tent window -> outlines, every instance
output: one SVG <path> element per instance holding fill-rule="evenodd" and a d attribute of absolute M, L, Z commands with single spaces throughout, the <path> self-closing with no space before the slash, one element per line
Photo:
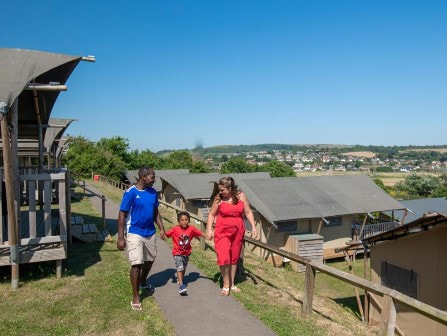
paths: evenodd
<path fill-rule="evenodd" d="M 281 221 L 283 222 L 278 222 L 276 223 L 278 227 L 276 231 L 279 232 L 293 232 L 297 230 L 297 221 Z"/>
<path fill-rule="evenodd" d="M 412 270 L 408 270 L 395 265 L 389 263 L 384 260 L 381 264 L 381 284 L 385 286 L 403 293 L 415 299 L 417 299 L 418 274 Z"/>
<path fill-rule="evenodd" d="M 340 226 L 342 225 L 342 218 L 341 216 L 337 216 L 335 217 L 326 217 L 327 222 L 324 222 L 323 220 L 323 227 L 327 227 Z"/>

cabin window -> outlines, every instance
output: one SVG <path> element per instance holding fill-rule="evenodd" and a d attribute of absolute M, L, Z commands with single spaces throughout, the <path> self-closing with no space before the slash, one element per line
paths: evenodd
<path fill-rule="evenodd" d="M 327 227 L 340 226 L 342 225 L 342 218 L 341 216 L 337 216 L 335 217 L 327 217 L 325 218 L 327 222 L 323 221 L 323 227 Z"/>
<path fill-rule="evenodd" d="M 276 230 L 278 232 L 292 232 L 297 231 L 297 221 L 282 221 L 276 223 L 278 227 Z"/>
<path fill-rule="evenodd" d="M 175 202 L 175 206 L 177 207 L 181 207 L 180 206 L 181 201 L 180 198 L 176 198 Z"/>
<path fill-rule="evenodd" d="M 412 270 L 408 270 L 395 265 L 389 263 L 384 260 L 381 264 L 381 284 L 385 286 L 403 293 L 415 299 L 417 299 L 418 274 Z"/>

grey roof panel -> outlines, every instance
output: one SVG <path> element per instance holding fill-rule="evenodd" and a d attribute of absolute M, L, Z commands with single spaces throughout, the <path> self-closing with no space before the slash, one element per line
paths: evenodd
<path fill-rule="evenodd" d="M 430 213 L 434 212 L 441 213 L 447 210 L 447 198 L 423 198 L 425 199 L 408 200 L 400 201 L 404 206 L 414 212 L 414 214 L 408 212 L 405 221 L 407 223 L 409 223 L 423 217 L 424 213 Z"/>
<path fill-rule="evenodd" d="M 187 169 L 168 169 L 164 170 L 160 169 L 155 169 L 156 180 L 153 186 L 156 191 L 161 191 L 162 189 L 162 183 L 161 178 L 166 176 L 175 175 L 180 175 L 189 174 L 189 170 Z M 138 170 L 127 170 L 124 174 L 129 182 L 132 184 L 136 183 L 138 180 Z"/>
<path fill-rule="evenodd" d="M 239 173 L 229 174 L 207 173 L 183 175 L 171 176 L 166 176 L 162 178 L 180 192 L 185 199 L 209 199 L 211 196 L 214 189 L 214 184 L 222 177 L 227 176 L 231 176 L 235 179 L 235 183 L 239 185 L 243 180 L 254 178 L 258 179 L 263 178 L 271 178 L 269 173 L 262 172 L 260 173 Z"/>
<path fill-rule="evenodd" d="M 381 211 L 406 208 L 380 189 L 369 177 L 361 175 L 342 175 L 336 176 L 300 177 L 264 179 L 253 179 L 244 181 L 247 197 L 251 205 L 267 219 L 272 222 L 285 220 L 326 217 L 360 213 Z"/>

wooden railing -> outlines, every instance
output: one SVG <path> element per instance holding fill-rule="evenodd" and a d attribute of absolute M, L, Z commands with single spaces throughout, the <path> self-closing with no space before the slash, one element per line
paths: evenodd
<path fill-rule="evenodd" d="M 25 191 L 20 193 L 24 193 L 28 207 L 25 218 L 28 221 L 19 221 L 20 225 L 18 229 L 21 234 L 19 242 L 20 250 L 20 263 L 26 263 L 50 260 L 57 260 L 56 276 L 60 277 L 62 273 L 62 259 L 65 259 L 67 255 L 67 243 L 70 232 L 69 220 L 71 211 L 70 204 L 68 182 L 68 172 L 62 172 L 60 173 L 54 173 L 19 175 L 19 180 Z M 37 210 L 39 186 L 42 186 L 43 194 L 43 200 L 42 209 Z M 52 209 L 53 189 L 57 191 L 57 216 Z M 7 237 L 2 234 L 7 231 L 3 226 L 4 224 L 2 220 L 0 231 L 0 245 L 4 244 Z M 35 249 L 34 246 L 45 246 L 45 249 Z M 2 208 L 0 205 L 0 213 L 2 219 L 3 217 Z M 1 259 L 0 264 L 8 262 Z M 2 191 L 0 188 L 0 195 Z"/>
<path fill-rule="evenodd" d="M 97 179 L 98 181 L 106 183 L 112 186 L 121 190 L 125 190 L 131 186 L 131 185 L 118 181 L 112 179 L 101 175 L 96 175 L 92 174 L 92 180 L 94 180 L 94 177 L 97 176 Z"/>
<path fill-rule="evenodd" d="M 439 309 L 417 300 L 397 291 L 354 275 L 326 265 L 322 263 L 318 263 L 259 241 L 249 237 L 245 237 L 245 242 L 290 260 L 301 264 L 306 267 L 303 299 L 302 310 L 302 316 L 307 317 L 311 315 L 312 311 L 313 301 L 315 286 L 316 271 L 324 273 L 334 278 L 358 288 L 364 289 L 368 297 L 371 293 L 383 297 L 379 335 L 394 335 L 395 330 L 402 334 L 400 330 L 396 328 L 396 315 L 395 302 L 402 304 L 429 318 L 442 324 L 447 326 L 447 312 L 443 311 Z M 173 223 L 176 223 L 176 213 L 183 210 L 168 203 L 160 201 L 161 204 L 174 210 L 173 217 Z M 206 224 L 203 219 L 196 215 L 190 213 L 190 217 L 200 222 L 203 231 Z M 204 238 L 201 238 L 201 248 L 205 249 L 207 245 Z"/>
<path fill-rule="evenodd" d="M 107 198 L 102 194 L 99 194 L 86 187 L 86 181 L 78 177 L 74 177 L 71 181 L 71 185 L 73 185 L 81 187 L 83 191 L 83 195 L 85 198 L 86 194 L 86 190 L 87 191 L 92 195 L 101 199 L 101 214 L 102 228 L 105 229 L 106 227 L 106 221 L 105 210 Z"/>
<path fill-rule="evenodd" d="M 369 224 L 365 224 L 362 232 L 361 237 L 355 237 L 356 239 L 354 240 L 362 240 L 371 236 L 391 230 L 399 226 L 399 222 L 380 222 L 382 223 Z M 360 234 L 361 230 L 362 224 L 357 224 L 357 223 L 353 225 L 354 232 L 354 236 L 356 236 L 356 234 L 355 233 Z"/>

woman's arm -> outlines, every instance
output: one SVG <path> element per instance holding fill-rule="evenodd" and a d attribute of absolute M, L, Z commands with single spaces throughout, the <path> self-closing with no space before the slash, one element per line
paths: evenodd
<path fill-rule="evenodd" d="M 217 212 L 220 201 L 220 200 L 217 196 L 214 200 L 212 205 L 209 211 L 208 216 L 206 231 L 207 239 L 212 239 L 213 237 L 212 225 L 213 225 Z"/>
<path fill-rule="evenodd" d="M 251 233 L 252 231 L 252 237 L 255 238 L 257 237 L 257 233 L 256 226 L 254 219 L 254 216 L 249 204 L 249 203 L 244 193 L 242 191 L 240 194 L 240 200 L 243 202 L 244 206 L 244 212 L 246 217 L 250 224 L 252 228 Z"/>

